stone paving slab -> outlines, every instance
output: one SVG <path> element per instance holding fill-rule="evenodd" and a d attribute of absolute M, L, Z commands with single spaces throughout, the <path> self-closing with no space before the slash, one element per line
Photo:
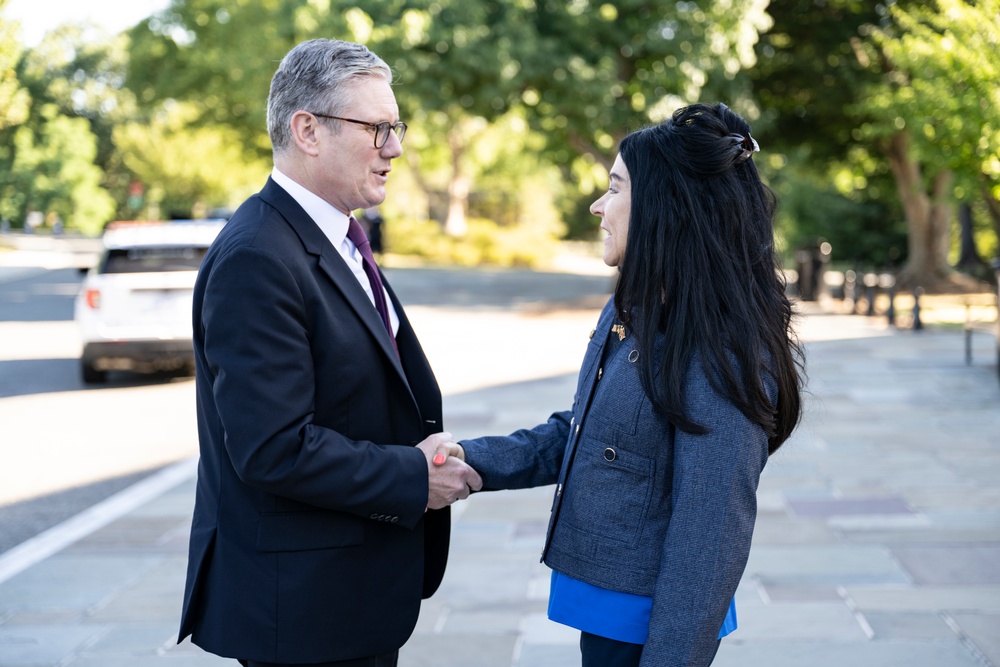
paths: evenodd
<path fill-rule="evenodd" d="M 955 612 L 949 615 L 954 624 L 975 646 L 981 652 L 982 657 L 994 665 L 1000 665 L 1000 613 Z"/>
<path fill-rule="evenodd" d="M 982 663 L 964 646 L 957 640 L 905 641 L 901 640 L 841 643 L 808 641 L 795 642 L 783 641 L 767 641 L 744 643 L 738 641 L 724 642 L 712 667 L 746 667 L 750 666 L 773 667 L 843 667 L 847 665 L 862 667 L 982 667 Z"/>
<path fill-rule="evenodd" d="M 0 665 L 7 667 L 20 667 L 53 666 L 60 665 L 66 657 L 94 643 L 111 630 L 110 626 L 68 624 L 27 625 L 0 626 Z"/>

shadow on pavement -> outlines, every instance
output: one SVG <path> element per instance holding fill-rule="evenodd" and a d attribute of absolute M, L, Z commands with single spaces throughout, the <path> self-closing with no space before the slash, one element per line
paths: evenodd
<path fill-rule="evenodd" d="M 5 505 L 0 505 L 0 525 L 4 528 L 0 534 L 0 554 L 37 535 L 71 518 L 84 510 L 129 487 L 166 466 L 159 466 L 153 468 L 113 477 Z"/>
<path fill-rule="evenodd" d="M 73 312 L 74 300 L 82 282 L 83 274 L 75 268 L 67 268 L 46 271 L 29 275 L 0 284 L 0 322 L 21 322 L 72 321 L 74 317 Z"/>
<path fill-rule="evenodd" d="M 123 372 L 110 372 L 108 382 L 101 384 L 86 384 L 80 379 L 79 359 L 58 358 L 52 359 L 0 360 L 0 399 L 10 397 L 71 391 L 108 389 L 149 386 L 182 381 L 193 381 L 193 376 L 185 373 L 159 373 L 143 374 Z"/>

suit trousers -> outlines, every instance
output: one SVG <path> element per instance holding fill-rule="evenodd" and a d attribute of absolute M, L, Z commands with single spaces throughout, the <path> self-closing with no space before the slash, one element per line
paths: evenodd
<path fill-rule="evenodd" d="M 244 667 L 397 667 L 398 651 L 394 652 L 378 655 L 339 661 L 303 664 L 274 663 L 239 660 L 240 665 Z"/>

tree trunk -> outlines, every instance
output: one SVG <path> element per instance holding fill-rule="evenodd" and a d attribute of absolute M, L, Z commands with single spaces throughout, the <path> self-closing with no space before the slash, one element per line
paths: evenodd
<path fill-rule="evenodd" d="M 977 250 L 974 237 L 971 206 L 967 203 L 962 203 L 959 207 L 958 217 L 960 232 L 960 246 L 959 257 L 956 267 L 974 273 L 981 270 L 985 265 Z"/>
<path fill-rule="evenodd" d="M 425 177 L 421 165 L 420 159 L 415 151 L 404 151 L 404 157 L 410 169 L 411 174 L 418 187 L 424 194 L 427 201 L 426 216 L 428 220 L 435 220 L 432 202 L 433 202 L 435 190 Z"/>
<path fill-rule="evenodd" d="M 464 236 L 468 230 L 467 217 L 468 197 L 470 189 L 470 179 L 464 174 L 463 165 L 463 159 L 465 151 L 465 141 L 461 123 L 456 123 L 448 134 L 448 140 L 451 151 L 452 163 L 452 172 L 448 187 L 449 203 L 447 216 L 444 229 L 447 235 L 458 237 Z"/>
<path fill-rule="evenodd" d="M 884 148 L 896 181 L 908 228 L 908 260 L 900 275 L 900 280 L 903 284 L 931 289 L 936 285 L 946 282 L 951 277 L 952 271 L 947 262 L 951 206 L 948 197 L 952 176 L 951 171 L 943 170 L 934 175 L 930 184 L 930 193 L 924 186 L 920 166 L 910 154 L 908 135 L 904 132 L 899 132 L 891 136 Z"/>
<path fill-rule="evenodd" d="M 1000 239 L 1000 200 L 993 196 L 989 189 L 984 187 L 983 190 L 983 196 L 986 203 L 989 214 L 994 227 L 994 231 L 998 239 Z"/>

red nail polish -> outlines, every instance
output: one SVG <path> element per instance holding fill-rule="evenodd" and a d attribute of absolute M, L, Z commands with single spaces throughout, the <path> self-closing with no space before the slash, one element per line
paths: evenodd
<path fill-rule="evenodd" d="M 442 465 L 445 461 L 445 456 L 442 454 L 438 454 L 433 458 L 433 463 L 436 465 Z"/>

